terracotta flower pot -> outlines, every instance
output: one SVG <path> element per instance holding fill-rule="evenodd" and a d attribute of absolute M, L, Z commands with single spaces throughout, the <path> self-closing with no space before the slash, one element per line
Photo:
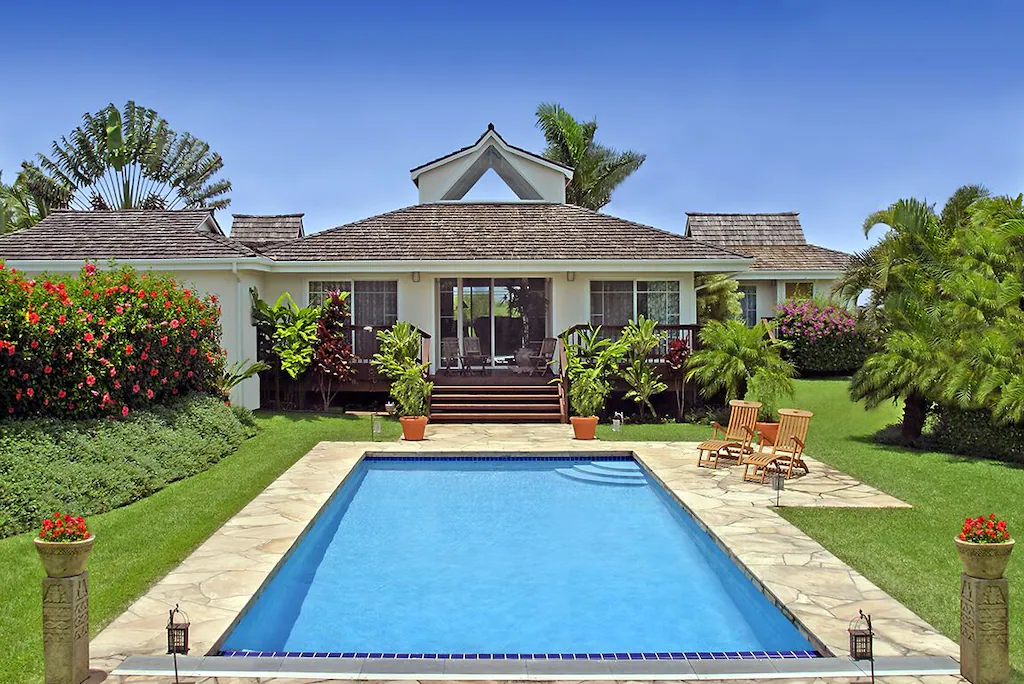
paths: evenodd
<path fill-rule="evenodd" d="M 1002 577 L 1014 546 L 1014 540 L 1001 543 L 976 543 L 963 541 L 956 537 L 954 538 L 965 573 L 971 577 L 983 579 L 998 579 Z"/>
<path fill-rule="evenodd" d="M 569 418 L 574 430 L 575 440 L 592 440 L 595 438 L 596 428 L 598 421 L 598 417 L 594 416 L 581 417 L 579 416 L 574 416 Z"/>
<path fill-rule="evenodd" d="M 34 539 L 35 546 L 48 577 L 55 578 L 64 578 L 78 575 L 85 571 L 89 555 L 93 546 L 95 535 L 91 535 L 84 540 L 68 542 L 56 542 L 43 540 L 38 538 Z"/>
<path fill-rule="evenodd" d="M 401 424 L 403 429 L 403 438 L 407 441 L 419 441 L 424 439 L 425 428 L 429 419 L 425 416 L 404 416 L 399 418 Z"/>
<path fill-rule="evenodd" d="M 766 444 L 774 444 L 776 438 L 778 433 L 779 423 L 775 422 L 755 422 L 755 430 L 760 434 L 765 441 Z"/>

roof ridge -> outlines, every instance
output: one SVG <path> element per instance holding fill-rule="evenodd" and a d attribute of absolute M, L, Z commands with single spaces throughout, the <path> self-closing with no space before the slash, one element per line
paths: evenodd
<path fill-rule="evenodd" d="M 800 211 L 785 211 L 783 212 L 686 212 L 686 216 L 798 216 Z"/>
<path fill-rule="evenodd" d="M 230 215 L 234 218 L 263 218 L 296 217 L 304 217 L 304 213 L 290 213 L 268 214 L 238 214 L 234 213 Z"/>

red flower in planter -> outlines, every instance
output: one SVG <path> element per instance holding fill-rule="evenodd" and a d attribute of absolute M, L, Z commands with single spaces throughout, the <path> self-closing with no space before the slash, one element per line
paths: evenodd
<path fill-rule="evenodd" d="M 959 540 L 974 543 L 998 543 L 1009 541 L 1011 537 L 1007 529 L 1007 524 L 1005 520 L 997 520 L 993 512 L 987 518 L 983 516 L 965 519 L 962 530 L 959 536 Z"/>
<path fill-rule="evenodd" d="M 41 540 L 56 542 L 72 542 L 86 539 L 90 536 L 84 518 L 72 516 L 55 512 L 51 517 L 44 520 L 39 536 Z"/>

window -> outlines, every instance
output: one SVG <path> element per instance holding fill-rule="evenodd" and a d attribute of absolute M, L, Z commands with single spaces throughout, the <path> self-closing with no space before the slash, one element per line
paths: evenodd
<path fill-rule="evenodd" d="M 591 281 L 590 286 L 591 308 L 591 324 L 598 325 L 624 326 L 639 313 L 649 318 L 665 325 L 680 324 L 680 290 L 679 281 L 668 281 Z"/>
<path fill-rule="evenodd" d="M 310 281 L 308 301 L 310 305 L 322 305 L 330 292 L 348 292 L 351 317 L 350 323 L 354 327 L 352 343 L 354 352 L 370 354 L 376 349 L 375 330 L 363 330 L 364 326 L 383 327 L 392 325 L 398 320 L 397 309 L 397 281 L 323 281 Z"/>
<path fill-rule="evenodd" d="M 308 303 L 310 305 L 321 305 L 327 300 L 327 295 L 333 292 L 352 292 L 352 285 L 351 281 L 310 281 Z"/>
<path fill-rule="evenodd" d="M 680 324 L 680 298 L 679 281 L 637 281 L 637 313 L 656 321 L 660 324 L 671 325 Z"/>
<path fill-rule="evenodd" d="M 789 282 L 785 284 L 785 294 L 787 299 L 808 299 L 813 297 L 814 293 L 813 282 Z"/>
<path fill-rule="evenodd" d="M 740 302 L 742 310 L 742 317 L 745 323 L 748 327 L 752 327 L 758 322 L 757 309 L 757 287 L 752 285 L 739 286 L 738 290 L 744 295 Z"/>
<path fill-rule="evenodd" d="M 618 326 L 625 325 L 633 315 L 633 281 L 591 281 L 590 286 L 591 308 L 591 323 L 595 325 L 605 325 Z"/>

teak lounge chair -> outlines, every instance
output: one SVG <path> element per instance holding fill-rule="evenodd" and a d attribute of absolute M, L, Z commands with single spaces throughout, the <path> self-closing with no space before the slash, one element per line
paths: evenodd
<path fill-rule="evenodd" d="M 457 337 L 446 337 L 441 339 L 441 362 L 442 370 L 445 375 L 450 375 L 454 371 L 461 371 L 460 363 L 459 344 Z"/>
<path fill-rule="evenodd" d="M 810 419 L 814 414 L 808 411 L 793 409 L 778 409 L 780 418 L 778 432 L 773 444 L 767 445 L 758 453 L 747 457 L 745 461 L 744 481 L 763 483 L 770 471 L 784 471 L 787 479 L 792 477 L 794 468 L 802 469 L 804 473 L 810 472 L 802 457 Z"/>
<path fill-rule="evenodd" d="M 480 374 L 485 376 L 488 357 L 482 353 L 481 348 L 480 337 L 463 337 L 463 349 L 462 362 L 464 370 L 469 373 L 474 372 L 474 367 L 478 367 Z"/>
<path fill-rule="evenodd" d="M 754 429 L 761 403 L 738 400 L 731 400 L 728 426 L 724 428 L 717 422 L 713 423 L 714 430 L 712 439 L 705 441 L 698 446 L 699 453 L 698 467 L 706 466 L 712 468 L 717 468 L 719 458 L 729 458 L 740 461 L 744 455 L 752 453 L 751 442 L 754 436 Z"/>
<path fill-rule="evenodd" d="M 557 338 L 545 338 L 542 342 L 538 353 L 531 353 L 528 358 L 530 365 L 529 375 L 532 376 L 536 373 L 542 376 L 548 371 L 549 364 L 552 360 L 556 348 Z"/>

